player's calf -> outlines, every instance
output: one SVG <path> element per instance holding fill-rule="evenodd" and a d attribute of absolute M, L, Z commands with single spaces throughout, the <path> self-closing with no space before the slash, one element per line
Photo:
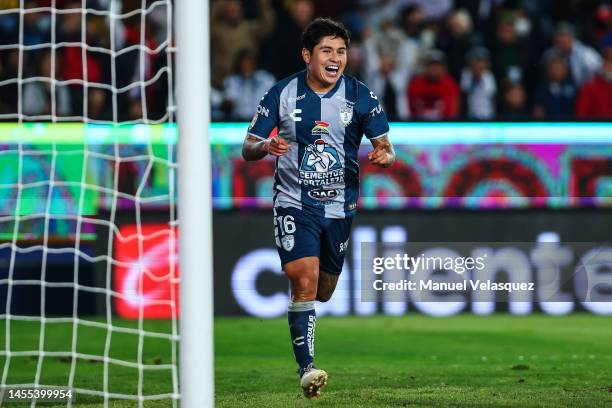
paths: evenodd
<path fill-rule="evenodd" d="M 283 268 L 290 281 L 292 297 L 288 307 L 288 323 L 290 331 L 292 345 L 296 361 L 302 372 L 307 368 L 312 366 L 314 355 L 315 334 L 316 320 L 316 314 L 314 305 L 316 296 L 318 273 L 318 258 L 314 257 L 305 257 L 285 264 Z"/>
<path fill-rule="evenodd" d="M 321 302 L 327 302 L 332 296 L 338 281 L 339 276 L 331 274 L 321 270 L 318 277 L 316 299 Z"/>

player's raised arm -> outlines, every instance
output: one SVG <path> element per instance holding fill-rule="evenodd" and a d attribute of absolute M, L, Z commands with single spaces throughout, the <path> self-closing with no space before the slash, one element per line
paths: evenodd
<path fill-rule="evenodd" d="M 268 154 L 276 156 L 282 156 L 288 152 L 290 146 L 286 140 L 279 136 L 274 136 L 268 139 L 262 139 L 249 134 L 247 135 L 243 144 L 242 153 L 243 158 L 247 161 L 254 161 L 262 159 Z"/>
<path fill-rule="evenodd" d="M 389 140 L 387 135 L 385 135 L 371 140 L 372 145 L 374 148 L 374 150 L 368 153 L 368 158 L 371 164 L 377 165 L 381 167 L 386 168 L 390 167 L 394 162 L 396 158 L 395 153 L 393 146 Z"/>

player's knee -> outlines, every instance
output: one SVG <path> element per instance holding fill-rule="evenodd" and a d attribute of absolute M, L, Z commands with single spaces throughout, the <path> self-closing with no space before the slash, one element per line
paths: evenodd
<path fill-rule="evenodd" d="M 292 299 L 295 301 L 308 301 L 315 300 L 316 296 L 317 288 L 317 282 L 315 278 L 307 274 L 291 279 L 291 285 Z"/>
<path fill-rule="evenodd" d="M 297 279 L 297 288 L 302 291 L 309 291 L 316 290 L 317 280 L 310 276 L 303 276 Z"/>

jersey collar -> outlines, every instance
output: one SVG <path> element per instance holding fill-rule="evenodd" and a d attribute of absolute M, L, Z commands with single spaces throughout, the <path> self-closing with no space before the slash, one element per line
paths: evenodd
<path fill-rule="evenodd" d="M 311 89 L 306 80 L 307 73 L 305 69 L 302 72 L 302 80 L 304 81 L 305 87 L 307 90 L 318 97 L 323 98 L 331 98 L 336 92 L 344 80 L 344 74 L 340 77 L 332 89 L 322 96 L 319 96 L 315 91 Z"/>

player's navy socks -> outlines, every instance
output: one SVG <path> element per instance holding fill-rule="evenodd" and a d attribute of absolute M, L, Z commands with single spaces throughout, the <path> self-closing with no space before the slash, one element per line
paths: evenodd
<path fill-rule="evenodd" d="M 314 301 L 300 302 L 294 302 L 290 301 L 288 308 L 288 320 L 293 349 L 296 360 L 300 368 L 300 376 L 304 368 L 308 367 L 313 362 L 314 352 L 316 317 Z"/>

